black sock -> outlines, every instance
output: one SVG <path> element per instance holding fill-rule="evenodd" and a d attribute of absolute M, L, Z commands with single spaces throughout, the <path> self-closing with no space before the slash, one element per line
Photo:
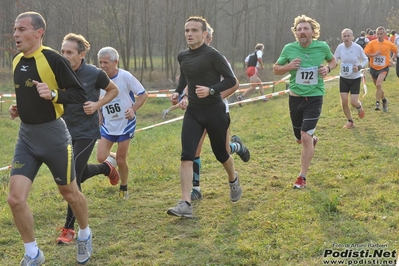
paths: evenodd
<path fill-rule="evenodd" d="M 127 185 L 120 185 L 120 190 L 123 191 L 127 191 Z"/>

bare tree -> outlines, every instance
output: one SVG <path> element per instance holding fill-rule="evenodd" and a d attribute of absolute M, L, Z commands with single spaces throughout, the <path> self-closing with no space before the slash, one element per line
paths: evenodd
<path fill-rule="evenodd" d="M 399 0 L 325 0 L 321 1 L 303 0 L 292 1 L 288 0 L 173 0 L 45 0 L 38 1 L 26 0 L 2 0 L 2 7 L 0 11 L 0 61 L 2 68 L 11 69 L 12 57 L 16 52 L 12 34 L 12 28 L 16 15 L 27 10 L 35 10 L 44 16 L 48 24 L 44 44 L 58 50 L 63 36 L 70 32 L 82 34 L 90 41 L 92 47 L 87 56 L 92 62 L 97 63 L 96 54 L 101 47 L 111 46 L 117 49 L 121 56 L 121 65 L 128 70 L 133 67 L 133 71 L 141 71 L 143 79 L 147 71 L 161 70 L 167 79 L 174 80 L 178 70 L 177 54 L 187 47 L 184 37 L 184 22 L 190 15 L 201 15 L 207 19 L 215 31 L 213 45 L 225 55 L 235 68 L 258 41 L 265 44 L 265 62 L 274 62 L 285 44 L 296 40 L 290 30 L 296 16 L 304 14 L 314 18 L 321 24 L 322 29 L 320 39 L 327 41 L 333 50 L 340 41 L 340 33 L 343 28 L 351 28 L 356 34 L 367 28 L 375 29 L 379 26 L 399 30 L 397 19 L 399 15 Z"/>
<path fill-rule="evenodd" d="M 15 17 L 14 14 L 16 13 L 15 2 L 12 0 L 4 0 L 4 5 L 2 9 L 0 9 L 0 21 L 2 21 L 1 25 L 0 44 L 0 59 L 2 67 L 7 69 L 11 67 L 12 57 L 15 52 L 12 31 L 14 25 L 14 21 Z"/>

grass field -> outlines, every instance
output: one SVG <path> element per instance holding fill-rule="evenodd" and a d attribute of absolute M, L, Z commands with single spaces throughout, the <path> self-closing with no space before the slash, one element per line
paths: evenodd
<path fill-rule="evenodd" d="M 234 154 L 236 167 L 240 174 L 243 196 L 237 203 L 230 203 L 227 178 L 220 164 L 215 160 L 207 139 L 203 148 L 201 178 L 201 187 L 204 199 L 194 203 L 195 219 L 184 219 L 168 216 L 165 211 L 180 199 L 179 169 L 181 121 L 168 124 L 137 132 L 131 144 L 129 159 L 131 170 L 129 201 L 121 201 L 118 197 L 118 187 L 110 186 L 106 177 L 99 175 L 83 184 L 83 190 L 89 202 L 90 223 L 93 233 L 94 254 L 88 265 L 289 265 L 302 266 L 331 264 L 332 256 L 323 259 L 323 254 L 329 250 L 348 263 L 368 265 L 386 265 L 395 258 L 398 247 L 399 201 L 398 193 L 399 177 L 398 155 L 399 109 L 398 79 L 392 70 L 384 85 L 385 92 L 390 104 L 388 113 L 374 111 L 375 89 L 367 75 L 368 93 L 362 101 L 366 111 L 365 119 L 360 120 L 352 108 L 356 127 L 350 130 L 342 128 L 346 121 L 340 106 L 337 80 L 326 83 L 326 93 L 322 114 L 316 132 L 319 140 L 307 179 L 308 187 L 303 190 L 293 190 L 292 185 L 299 171 L 300 146 L 296 144 L 292 132 L 288 109 L 288 98 L 287 94 L 272 98 L 267 104 L 260 101 L 245 104 L 242 108 L 232 105 L 230 112 L 232 121 L 231 132 L 240 136 L 251 152 L 251 160 L 245 164 Z M 75 265 L 76 247 L 56 245 L 55 240 L 59 234 L 57 227 L 63 226 L 67 206 L 58 193 L 47 167 L 43 165 L 34 183 L 29 201 L 34 214 L 37 241 L 46 256 L 47 265 Z M 13 223 L 10 210 L 6 202 L 9 171 L 1 171 L 0 176 L 0 265 L 18 265 L 24 251 L 22 241 Z M 18 121 L 10 121 L 4 114 L 0 119 L 0 167 L 10 165 L 18 128 Z M 167 100 L 150 98 L 138 114 L 138 129 L 164 121 L 161 112 L 171 104 Z M 345 258 L 339 254 L 347 249 L 353 252 L 383 250 L 387 257 Z M 176 110 L 168 118 L 174 118 L 182 115 L 184 111 Z M 278 84 L 277 90 L 285 89 L 284 84 Z M 90 162 L 95 162 L 94 152 Z"/>

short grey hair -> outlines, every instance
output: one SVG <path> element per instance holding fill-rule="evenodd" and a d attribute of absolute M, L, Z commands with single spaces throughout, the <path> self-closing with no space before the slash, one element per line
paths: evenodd
<path fill-rule="evenodd" d="M 117 50 L 112 47 L 104 47 L 100 49 L 97 55 L 98 57 L 99 58 L 109 56 L 109 58 L 111 61 L 115 61 L 118 60 L 119 62 L 119 55 L 117 51 Z"/>

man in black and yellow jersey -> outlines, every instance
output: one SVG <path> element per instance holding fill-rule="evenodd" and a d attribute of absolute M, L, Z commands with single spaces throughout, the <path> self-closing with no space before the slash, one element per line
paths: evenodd
<path fill-rule="evenodd" d="M 13 68 L 15 91 L 17 104 L 9 107 L 10 119 L 20 118 L 21 122 L 13 160 L 10 181 L 10 189 L 8 200 L 16 226 L 22 238 L 25 248 L 25 254 L 20 265 L 41 265 L 46 261 L 43 253 L 38 247 L 35 239 L 33 215 L 27 203 L 32 184 L 41 165 L 46 164 L 50 170 L 61 194 L 71 207 L 79 224 L 77 262 L 82 264 L 88 261 L 92 253 L 92 235 L 88 223 L 88 211 L 86 199 L 76 184 L 71 138 L 64 121 L 60 118 L 63 113 L 63 104 L 78 103 L 86 103 L 86 93 L 67 60 L 58 53 L 48 47 L 43 46 L 42 42 L 46 27 L 46 22 L 40 14 L 35 12 L 28 12 L 20 14 L 16 19 L 14 26 L 14 39 L 19 53 L 13 57 Z"/>

